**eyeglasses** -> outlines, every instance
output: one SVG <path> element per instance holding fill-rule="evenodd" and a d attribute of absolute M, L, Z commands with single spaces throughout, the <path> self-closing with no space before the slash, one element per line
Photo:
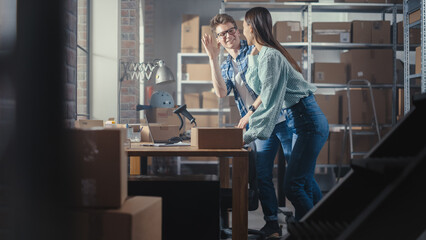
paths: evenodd
<path fill-rule="evenodd" d="M 231 35 L 234 35 L 236 33 L 237 27 L 233 27 L 225 31 L 221 32 L 217 34 L 216 33 L 216 37 L 225 38 L 228 33 Z"/>

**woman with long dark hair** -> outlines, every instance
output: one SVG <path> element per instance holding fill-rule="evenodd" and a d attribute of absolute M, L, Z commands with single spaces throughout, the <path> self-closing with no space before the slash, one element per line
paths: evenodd
<path fill-rule="evenodd" d="M 286 196 L 295 208 L 295 219 L 300 220 L 322 197 L 319 187 L 314 178 L 314 173 L 317 157 L 328 137 L 329 128 L 327 120 L 315 100 L 313 94 L 316 90 L 315 86 L 305 81 L 300 68 L 291 56 L 272 35 L 272 19 L 269 11 L 262 7 L 255 7 L 246 12 L 243 25 L 244 33 L 249 45 L 255 45 L 257 55 L 249 55 L 249 65 L 246 75 L 247 82 L 260 98 L 261 102 L 251 116 L 249 122 L 250 128 L 244 135 L 244 142 L 248 143 L 258 139 L 267 139 L 277 128 L 276 122 L 281 113 L 285 110 L 286 123 L 289 130 L 293 135 L 293 145 L 287 165 L 284 183 L 284 189 Z M 277 209 L 276 201 L 268 201 L 272 198 L 276 198 L 272 181 L 272 171 L 269 167 L 267 171 L 258 170 L 257 174 L 260 179 L 269 179 L 265 181 L 259 181 L 260 197 L 263 209 Z M 277 221 L 267 221 L 276 218 L 276 211 L 274 211 L 275 216 L 269 216 L 265 218 L 266 224 L 262 230 L 268 235 L 276 236 L 281 234 Z M 262 159 L 258 159 L 258 165 L 262 165 Z"/>

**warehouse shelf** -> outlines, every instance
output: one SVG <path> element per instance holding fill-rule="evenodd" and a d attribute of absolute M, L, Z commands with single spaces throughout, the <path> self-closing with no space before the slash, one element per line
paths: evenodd
<path fill-rule="evenodd" d="M 202 80 L 183 80 L 182 79 L 181 84 L 194 85 L 212 85 L 212 81 Z"/>
<path fill-rule="evenodd" d="M 297 2 L 223 2 L 222 9 L 225 9 L 229 11 L 245 11 L 253 7 L 257 6 L 261 6 L 266 8 L 271 11 L 290 12 L 305 11 L 308 6 L 312 6 L 312 12 L 351 12 L 356 13 L 360 12 L 365 13 L 381 13 L 391 11 L 390 9 L 396 7 L 398 12 L 402 13 L 402 4 L 374 3 L 319 3 Z"/>
<path fill-rule="evenodd" d="M 411 93 L 410 89 L 412 88 L 410 80 L 416 78 L 421 78 L 421 84 L 420 88 L 422 93 L 426 92 L 426 25 L 426 19 L 425 15 L 426 9 L 426 0 L 404 0 L 403 5 L 404 36 L 404 115 L 410 111 L 411 103 Z M 410 58 L 409 54 L 412 50 L 409 41 L 410 28 L 420 28 L 421 37 L 420 41 L 421 51 L 421 74 L 410 74 Z M 419 10 L 420 10 L 421 17 L 420 20 L 410 23 L 409 14 Z"/>
<path fill-rule="evenodd" d="M 192 113 L 218 113 L 219 111 L 219 109 L 217 108 L 213 108 L 209 109 L 205 108 L 188 108 L 188 112 L 189 111 Z M 220 110 L 223 112 L 230 112 L 230 109 L 228 108 L 224 108 Z"/>

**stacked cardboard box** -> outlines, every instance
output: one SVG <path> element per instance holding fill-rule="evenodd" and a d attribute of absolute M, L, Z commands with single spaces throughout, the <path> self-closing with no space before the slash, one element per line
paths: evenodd
<path fill-rule="evenodd" d="M 118 128 L 94 128 L 92 129 L 73 129 L 68 132 L 72 150 L 67 158 L 70 174 L 67 188 L 71 193 L 67 203 L 74 208 L 70 211 L 72 227 L 71 234 L 75 234 L 75 239 L 91 239 L 95 237 L 101 239 L 121 239 L 128 240 L 151 239 L 161 239 L 161 198 L 149 197 L 127 198 L 127 185 L 128 181 L 127 166 L 127 159 L 124 148 L 126 137 L 126 129 Z"/>
<path fill-rule="evenodd" d="M 302 42 L 302 29 L 299 21 L 279 21 L 274 24 L 273 29 L 273 33 L 278 42 Z"/>
<path fill-rule="evenodd" d="M 367 43 L 386 44 L 390 44 L 390 21 L 352 21 L 352 43 Z"/>
<path fill-rule="evenodd" d="M 186 64 L 183 64 L 182 69 L 183 77 L 182 75 L 182 80 L 186 80 L 205 81 L 211 81 L 211 69 L 209 64 L 207 63 L 190 63 Z"/>
<path fill-rule="evenodd" d="M 315 97 L 317 102 L 327 119 L 329 124 L 338 124 L 340 118 L 339 113 L 340 115 L 339 108 L 339 104 L 341 96 L 337 94 L 329 95 L 324 95 L 316 94 Z"/>
<path fill-rule="evenodd" d="M 410 44 L 420 44 L 421 35 L 420 30 L 419 28 L 410 28 L 409 33 L 409 40 Z M 404 25 L 402 21 L 397 23 L 397 43 L 399 44 L 403 44 L 404 40 Z"/>
<path fill-rule="evenodd" d="M 184 102 L 187 106 L 187 108 L 200 108 L 201 106 L 201 97 L 200 93 L 185 93 L 184 96 Z"/>
<path fill-rule="evenodd" d="M 341 54 L 341 62 L 347 64 L 348 74 L 348 80 L 357 79 L 365 79 L 369 81 L 374 84 L 388 84 L 393 82 L 393 53 L 391 49 L 373 49 L 369 50 L 352 50 L 345 52 Z"/>
<path fill-rule="evenodd" d="M 315 83 L 328 83 L 345 84 L 347 79 L 346 64 L 344 63 L 314 63 L 313 66 L 313 74 L 314 74 L 313 78 Z"/>
<path fill-rule="evenodd" d="M 313 42 L 328 42 L 345 43 L 349 43 L 351 40 L 350 33 L 351 35 L 351 23 L 349 22 L 314 22 L 316 23 L 312 23 L 313 33 Z"/>
<path fill-rule="evenodd" d="M 199 15 L 195 15 L 187 14 L 188 15 L 183 15 L 182 19 L 181 30 L 181 52 L 184 53 L 198 53 L 199 51 L 200 28 L 200 19 Z"/>

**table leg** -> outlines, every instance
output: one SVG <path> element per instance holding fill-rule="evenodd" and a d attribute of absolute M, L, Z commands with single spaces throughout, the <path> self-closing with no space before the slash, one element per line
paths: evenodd
<path fill-rule="evenodd" d="M 232 230 L 233 240 L 238 240 L 247 239 L 248 235 L 248 158 L 240 157 L 233 157 L 232 178 L 232 193 L 233 197 L 232 208 Z"/>
<path fill-rule="evenodd" d="M 220 187 L 223 188 L 230 188 L 230 166 L 229 168 L 230 159 L 228 158 L 223 157 L 219 157 L 219 169 Z"/>

